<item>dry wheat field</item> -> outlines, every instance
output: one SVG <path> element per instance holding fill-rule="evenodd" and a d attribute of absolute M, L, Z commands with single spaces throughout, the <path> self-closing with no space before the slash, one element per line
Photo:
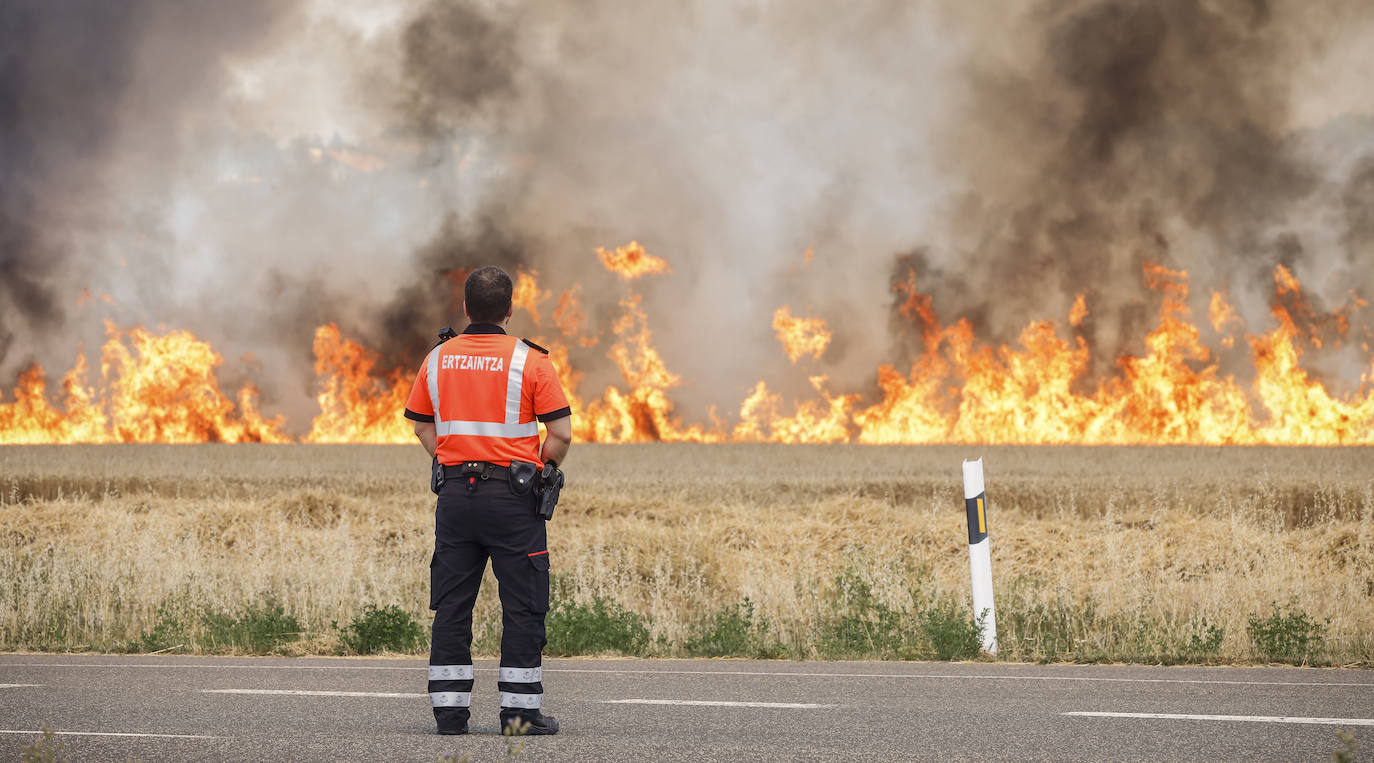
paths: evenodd
<path fill-rule="evenodd" d="M 932 613 L 967 615 L 969 574 L 960 460 L 985 457 L 1001 659 L 1244 662 L 1278 659 L 1315 664 L 1374 665 L 1374 451 L 1368 449 L 683 445 L 576 445 L 568 465 L 568 487 L 549 533 L 558 600 L 591 613 L 593 602 L 642 625 L 649 637 L 634 653 L 672 655 L 739 651 L 786 657 L 925 657 L 942 627 Z M 137 650 L 163 619 L 201 612 L 236 612 L 260 602 L 274 601 L 299 621 L 299 632 L 274 650 L 291 655 L 338 652 L 339 627 L 366 605 L 398 605 L 425 625 L 433 519 L 426 460 L 419 446 L 198 445 L 0 447 L 0 650 Z M 490 573 L 475 614 L 478 650 L 493 651 L 500 622 Z M 192 635 L 167 648 L 184 652 L 204 649 Z M 919 644 L 903 634 L 924 629 L 932 636 Z M 601 651 L 594 635 L 579 651 Z"/>

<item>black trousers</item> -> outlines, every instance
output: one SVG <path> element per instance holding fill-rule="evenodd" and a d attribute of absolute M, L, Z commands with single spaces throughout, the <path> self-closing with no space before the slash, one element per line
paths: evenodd
<path fill-rule="evenodd" d="M 468 721 L 473 680 L 471 653 L 473 607 L 489 557 L 498 583 L 503 619 L 498 687 L 501 697 L 501 716 L 535 715 L 542 706 L 542 650 L 545 645 L 545 616 L 549 607 L 549 561 L 545 522 L 536 513 L 536 495 L 515 496 L 507 479 L 462 478 L 446 480 L 436 503 L 436 545 L 431 564 L 431 609 L 435 611 L 429 667 L 429 690 L 435 716 L 441 729 Z"/>

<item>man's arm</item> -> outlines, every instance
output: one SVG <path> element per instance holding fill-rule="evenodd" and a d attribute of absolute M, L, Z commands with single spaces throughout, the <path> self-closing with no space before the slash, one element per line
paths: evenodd
<path fill-rule="evenodd" d="M 426 422 L 417 420 L 414 424 L 414 433 L 431 457 L 435 455 L 437 444 L 437 432 L 435 423 L 431 421 Z"/>
<path fill-rule="evenodd" d="M 572 437 L 571 416 L 565 416 L 545 423 L 546 437 L 543 443 L 541 453 L 541 461 L 546 463 L 552 460 L 559 464 L 563 464 L 570 446 Z M 431 433 L 434 426 L 431 424 Z"/>

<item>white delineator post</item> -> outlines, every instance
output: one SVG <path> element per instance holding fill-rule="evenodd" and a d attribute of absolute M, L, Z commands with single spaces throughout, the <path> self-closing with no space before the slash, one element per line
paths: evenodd
<path fill-rule="evenodd" d="M 962 461 L 965 499 L 968 523 L 973 605 L 975 619 L 983 616 L 982 649 L 992 655 L 997 652 L 995 610 L 990 559 L 990 544 L 987 523 L 986 496 L 981 456 L 977 461 Z"/>

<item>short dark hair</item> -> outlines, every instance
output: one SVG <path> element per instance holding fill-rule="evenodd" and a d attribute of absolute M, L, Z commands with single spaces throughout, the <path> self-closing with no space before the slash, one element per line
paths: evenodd
<path fill-rule="evenodd" d="M 502 269 L 496 266 L 485 266 L 473 271 L 466 279 L 464 287 L 465 310 L 469 319 L 474 323 L 489 323 L 498 324 L 504 321 L 511 309 L 513 290 L 513 282 L 509 275 Z"/>

